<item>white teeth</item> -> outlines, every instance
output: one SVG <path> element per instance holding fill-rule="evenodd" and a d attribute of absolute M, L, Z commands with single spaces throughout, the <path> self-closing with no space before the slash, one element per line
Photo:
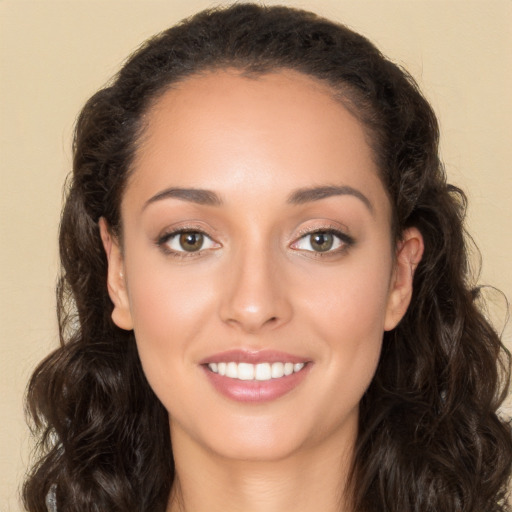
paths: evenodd
<path fill-rule="evenodd" d="M 228 364 L 227 362 L 226 372 L 226 376 L 232 378 L 237 378 L 238 376 L 238 369 L 237 364 L 233 362 L 229 362 Z"/>
<path fill-rule="evenodd" d="M 208 366 L 211 371 L 220 375 L 236 379 L 250 381 L 250 380 L 265 381 L 291 375 L 300 371 L 304 368 L 305 363 L 294 363 L 289 362 L 261 363 L 257 364 L 229 362 L 222 362 L 218 363 L 209 363 Z"/>
<path fill-rule="evenodd" d="M 238 366 L 238 379 L 243 380 L 253 380 L 255 372 L 254 365 L 246 363 L 239 363 Z"/>
<path fill-rule="evenodd" d="M 294 369 L 294 367 L 293 363 L 288 362 L 284 364 L 284 375 L 287 376 L 292 374 Z"/>
<path fill-rule="evenodd" d="M 284 376 L 284 364 L 279 362 L 272 364 L 271 373 L 271 377 L 274 378 L 279 378 Z"/>
<path fill-rule="evenodd" d="M 270 380 L 271 378 L 271 365 L 268 363 L 261 363 L 256 365 L 255 379 L 259 381 L 263 381 Z"/>

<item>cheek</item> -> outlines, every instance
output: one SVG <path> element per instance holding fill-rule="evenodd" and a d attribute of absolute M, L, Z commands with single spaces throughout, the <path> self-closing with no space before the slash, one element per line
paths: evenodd
<path fill-rule="evenodd" d="M 373 377 L 379 359 L 385 323 L 391 270 L 391 256 L 387 259 L 383 258 L 354 259 L 353 264 L 332 271 L 321 280 L 325 286 L 319 286 L 321 283 L 317 274 L 316 287 L 311 283 L 309 289 L 316 291 L 303 300 L 302 316 L 308 319 L 316 339 L 323 340 L 329 353 L 330 369 L 344 385 L 351 383 L 355 398 L 358 393 L 362 394 Z"/>
<path fill-rule="evenodd" d="M 194 279 L 178 278 L 171 276 L 167 277 L 158 272 L 151 271 L 141 272 L 134 281 L 129 283 L 130 303 L 136 330 L 149 329 L 163 334 L 167 330 L 175 334 L 178 326 L 182 332 L 199 327 L 202 310 L 212 301 L 209 290 L 201 283 Z"/>
<path fill-rule="evenodd" d="M 167 387 L 172 379 L 186 370 L 191 361 L 190 352 L 196 339 L 200 338 L 211 316 L 215 302 L 213 286 L 208 285 L 209 281 L 194 273 L 188 272 L 185 266 L 182 271 L 177 271 L 163 258 L 157 256 L 153 262 L 146 260 L 144 265 L 132 265 L 127 268 L 130 307 L 139 354 L 146 375 L 156 393 L 162 388 Z"/>
<path fill-rule="evenodd" d="M 355 253 L 338 267 L 317 272 L 303 288 L 305 306 L 318 318 L 324 319 L 319 324 L 327 329 L 331 328 L 339 333 L 371 333 L 377 332 L 382 335 L 388 300 L 392 265 L 391 255 L 379 257 L 383 252 L 369 250 L 362 253 Z"/>

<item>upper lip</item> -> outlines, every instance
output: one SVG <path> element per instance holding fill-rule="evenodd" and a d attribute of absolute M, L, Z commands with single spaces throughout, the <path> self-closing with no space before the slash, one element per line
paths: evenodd
<path fill-rule="evenodd" d="M 307 357 L 299 356 L 279 351 L 271 350 L 255 350 L 234 349 L 207 356 L 198 363 L 203 365 L 211 363 L 230 362 L 240 363 L 241 362 L 255 364 L 267 362 L 269 363 L 280 362 L 302 363 L 310 361 Z"/>

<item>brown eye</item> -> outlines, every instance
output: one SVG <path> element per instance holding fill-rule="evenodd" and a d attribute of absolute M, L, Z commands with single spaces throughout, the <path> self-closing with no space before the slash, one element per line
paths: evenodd
<path fill-rule="evenodd" d="M 179 237 L 179 244 L 182 249 L 187 252 L 193 252 L 198 251 L 202 248 L 204 241 L 204 235 L 199 232 L 182 232 Z"/>
<path fill-rule="evenodd" d="M 327 232 L 317 232 L 310 235 L 310 243 L 311 247 L 314 251 L 321 252 L 325 252 L 331 250 L 334 244 L 334 234 Z"/>
<path fill-rule="evenodd" d="M 192 230 L 178 230 L 173 232 L 162 235 L 157 241 L 157 245 L 161 247 L 165 253 L 184 256 L 188 253 L 191 257 L 195 253 L 200 254 L 204 251 L 221 248 L 220 244 L 216 242 L 206 234 L 200 231 Z"/>
<path fill-rule="evenodd" d="M 291 246 L 293 249 L 315 253 L 337 253 L 352 246 L 355 242 L 352 237 L 340 231 L 331 229 L 313 231 L 302 236 L 294 242 Z"/>

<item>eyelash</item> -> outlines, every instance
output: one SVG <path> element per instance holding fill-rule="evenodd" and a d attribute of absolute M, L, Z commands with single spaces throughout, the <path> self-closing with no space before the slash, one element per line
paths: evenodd
<path fill-rule="evenodd" d="M 325 257 L 337 255 L 346 251 L 355 244 L 355 240 L 349 235 L 336 228 L 330 227 L 323 227 L 312 230 L 304 229 L 290 246 L 292 249 L 306 253 L 310 253 L 314 257 Z M 221 247 L 220 243 L 214 241 L 205 231 L 196 227 L 185 227 L 170 232 L 166 232 L 157 238 L 156 245 L 166 254 L 176 258 L 187 258 L 200 256 L 205 251 L 215 248 Z M 209 247 L 205 249 L 202 248 L 197 251 L 190 251 L 173 249 L 169 246 L 169 242 L 184 234 L 199 234 L 212 243 L 217 245 L 217 247 Z M 327 251 L 317 251 L 295 247 L 300 241 L 318 234 L 323 234 L 332 235 L 338 240 L 339 246 L 334 249 L 329 248 Z"/>

